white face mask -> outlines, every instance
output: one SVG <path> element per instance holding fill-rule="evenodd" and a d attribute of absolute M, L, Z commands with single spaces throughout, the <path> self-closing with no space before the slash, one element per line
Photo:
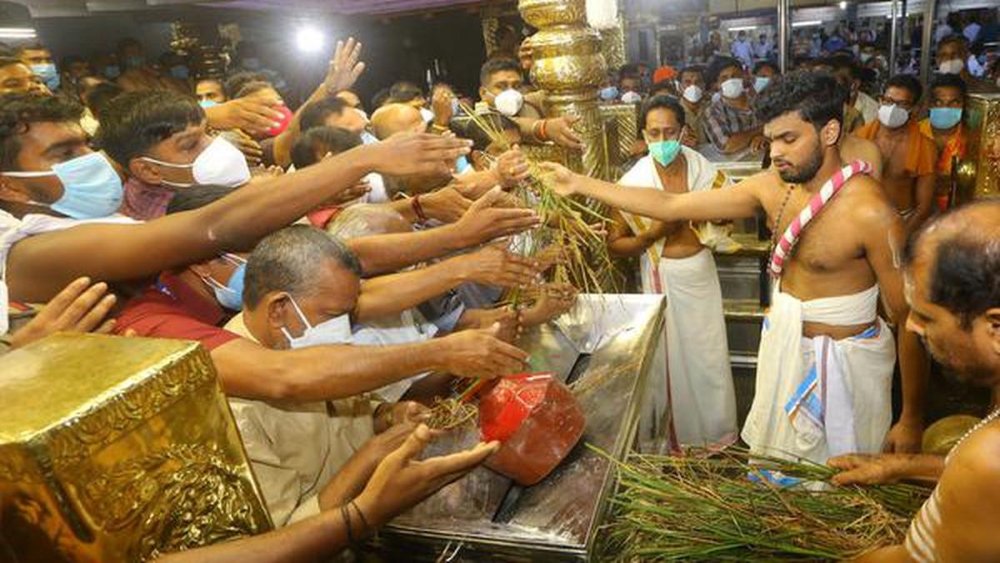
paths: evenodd
<path fill-rule="evenodd" d="M 350 319 L 348 313 L 327 320 L 314 326 L 310 324 L 294 299 L 288 296 L 298 316 L 306 328 L 299 337 L 293 337 L 285 326 L 281 328 L 282 333 L 288 341 L 290 349 L 297 349 L 323 345 L 342 344 L 350 344 L 352 340 L 352 335 Z"/>
<path fill-rule="evenodd" d="M 904 125 L 909 120 L 909 113 L 903 109 L 894 104 L 889 105 L 883 104 L 878 111 L 878 117 L 882 125 L 891 129 L 895 129 Z"/>
<path fill-rule="evenodd" d="M 186 188 L 198 185 L 215 185 L 231 187 L 238 187 L 250 181 L 251 174 L 244 155 L 237 148 L 221 137 L 215 137 L 208 147 L 198 155 L 193 163 L 187 164 L 170 163 L 143 156 L 142 159 L 164 167 L 191 169 L 194 183 L 180 183 L 163 180 L 162 185 L 180 188 Z"/>
<path fill-rule="evenodd" d="M 873 55 L 870 53 L 861 52 L 860 56 L 860 60 L 862 63 L 866 63 L 872 59 Z"/>
<path fill-rule="evenodd" d="M 621 100 L 623 103 L 636 104 L 641 102 L 642 98 L 640 94 L 636 92 L 632 91 L 627 91 L 621 96 Z"/>
<path fill-rule="evenodd" d="M 965 68 L 965 62 L 960 59 L 951 59 L 941 63 L 938 68 L 938 72 L 941 74 L 960 74 Z"/>
<path fill-rule="evenodd" d="M 723 82 L 720 89 L 722 96 L 731 99 L 739 98 L 744 92 L 744 81 L 740 78 L 733 78 Z"/>
<path fill-rule="evenodd" d="M 435 116 L 433 112 L 425 108 L 421 108 L 419 109 L 422 119 L 425 123 L 433 121 Z"/>
<path fill-rule="evenodd" d="M 500 113 L 508 117 L 515 117 L 520 111 L 524 103 L 523 95 L 518 90 L 508 89 L 497 95 L 494 100 L 494 106 Z"/>
<path fill-rule="evenodd" d="M 685 99 L 691 103 L 698 103 L 702 98 L 704 93 L 703 89 L 696 85 L 693 84 L 688 86 L 684 89 L 682 94 Z"/>

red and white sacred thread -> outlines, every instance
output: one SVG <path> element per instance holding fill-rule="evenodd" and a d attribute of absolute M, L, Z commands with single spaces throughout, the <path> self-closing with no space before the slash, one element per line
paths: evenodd
<path fill-rule="evenodd" d="M 858 174 L 869 175 L 872 171 L 872 167 L 868 162 L 860 161 L 854 161 L 837 172 L 824 184 L 819 192 L 811 198 L 808 204 L 787 228 L 781 238 L 776 244 L 770 261 L 769 270 L 770 275 L 775 278 L 780 278 L 785 262 L 788 258 L 806 226 L 843 187 L 849 179 Z"/>

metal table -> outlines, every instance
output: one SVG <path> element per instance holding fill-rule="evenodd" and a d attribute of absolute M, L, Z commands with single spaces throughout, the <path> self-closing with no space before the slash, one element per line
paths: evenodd
<path fill-rule="evenodd" d="M 551 371 L 569 384 L 588 416 L 584 438 L 558 468 L 539 484 L 527 488 L 514 485 L 510 480 L 482 467 L 394 520 L 373 544 L 371 555 L 390 561 L 435 561 L 443 554 L 448 561 L 506 560 L 511 561 L 572 561 L 589 560 L 614 477 L 609 461 L 585 446 L 588 442 L 620 459 L 635 440 L 639 412 L 657 339 L 661 337 L 665 299 L 657 295 L 582 295 L 573 311 L 525 336 L 523 342 L 530 342 L 531 371 Z M 479 436 L 469 435 L 435 447 L 444 453 L 476 442 Z"/>

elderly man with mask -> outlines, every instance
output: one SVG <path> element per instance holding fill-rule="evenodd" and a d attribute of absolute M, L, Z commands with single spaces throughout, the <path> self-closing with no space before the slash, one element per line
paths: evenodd
<path fill-rule="evenodd" d="M 905 253 L 907 299 L 911 306 L 906 329 L 922 337 L 933 357 L 964 381 L 994 393 L 1000 392 L 1000 254 L 996 242 L 1000 237 L 1000 204 L 992 201 L 974 203 L 933 219 L 911 239 Z M 886 454 L 874 456 L 848 455 L 831 459 L 828 464 L 843 471 L 832 479 L 836 484 L 874 484 L 907 481 L 937 482 L 933 493 L 913 519 L 904 544 L 872 551 L 858 560 L 867 563 L 907 563 L 1000 561 L 1000 538 L 997 534 L 997 507 L 1000 503 L 1000 409 L 994 409 L 953 447 L 947 456 Z"/>
<path fill-rule="evenodd" d="M 331 394 L 332 402 L 273 403 L 249 400 L 231 400 L 235 417 L 262 490 L 276 522 L 294 521 L 317 513 L 325 508 L 323 492 L 316 492 L 364 441 L 394 423 L 423 412 L 417 404 L 378 405 L 365 393 L 423 371 L 443 369 L 466 361 L 483 362 L 486 374 L 502 375 L 516 369 L 525 356 L 515 348 L 492 339 L 500 327 L 462 332 L 437 340 L 360 349 L 353 346 L 352 321 L 364 292 L 360 266 L 355 257 L 340 240 L 307 226 L 291 226 L 264 239 L 249 257 L 243 294 L 244 310 L 226 325 L 229 331 L 288 360 L 309 354 L 344 373 L 330 382 L 336 387 L 336 379 L 343 379 L 342 388 L 353 392 Z M 353 349 L 358 355 L 367 355 L 366 369 L 357 371 L 355 384 L 349 383 L 350 361 L 332 359 L 331 354 L 337 349 Z M 477 342 L 486 348 L 453 348 L 453 341 Z M 390 354 L 398 352 L 390 370 Z M 390 285 L 399 286 L 408 283 L 401 280 Z"/>

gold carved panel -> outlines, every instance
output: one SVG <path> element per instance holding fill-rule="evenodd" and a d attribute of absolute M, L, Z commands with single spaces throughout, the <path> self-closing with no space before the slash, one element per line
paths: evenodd
<path fill-rule="evenodd" d="M 0 395 L 5 399 L 0 428 L 0 539 L 19 561 L 146 561 L 164 553 L 263 532 L 272 527 L 208 353 L 194 342 L 85 335 L 56 335 L 0 358 Z"/>

